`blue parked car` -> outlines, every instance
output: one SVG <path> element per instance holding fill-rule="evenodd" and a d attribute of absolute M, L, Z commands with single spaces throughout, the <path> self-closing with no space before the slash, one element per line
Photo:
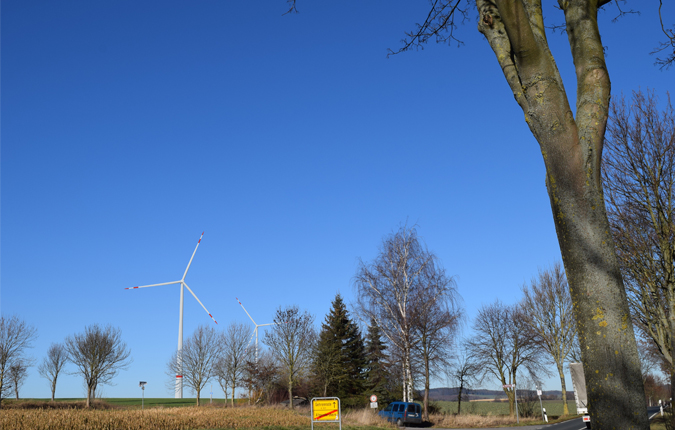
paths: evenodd
<path fill-rule="evenodd" d="M 395 422 L 400 428 L 408 424 L 421 424 L 422 422 L 421 405 L 417 403 L 403 402 L 392 402 L 383 410 L 379 412 L 379 416 L 386 419 L 390 422 Z"/>

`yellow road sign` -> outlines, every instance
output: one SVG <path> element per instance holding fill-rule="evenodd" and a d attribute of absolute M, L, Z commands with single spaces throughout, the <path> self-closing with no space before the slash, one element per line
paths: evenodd
<path fill-rule="evenodd" d="M 339 414 L 338 399 L 329 399 L 325 400 L 319 399 L 312 399 L 313 421 L 339 421 Z"/>

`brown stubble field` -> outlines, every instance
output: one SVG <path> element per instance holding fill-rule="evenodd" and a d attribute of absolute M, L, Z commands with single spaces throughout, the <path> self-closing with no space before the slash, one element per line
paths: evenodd
<path fill-rule="evenodd" d="M 99 404 L 97 409 L 49 409 L 41 406 L 48 406 L 46 401 L 44 405 L 34 404 L 29 408 L 9 408 L 0 410 L 0 429 L 33 430 L 176 430 L 201 429 L 273 429 L 277 430 L 310 429 L 309 408 L 305 407 L 292 411 L 278 406 L 264 407 L 238 406 L 234 408 L 219 406 L 151 407 L 144 410 Z M 430 417 L 434 428 L 453 428 L 492 427 L 515 425 L 515 418 L 489 413 L 485 415 L 473 415 L 435 414 Z M 367 409 L 343 411 L 343 429 L 373 430 L 380 429 L 395 430 L 395 426 L 379 418 L 375 410 Z M 317 430 L 337 430 L 337 424 L 320 423 L 315 425 Z M 521 423 L 535 424 L 541 420 L 520 418 Z"/>

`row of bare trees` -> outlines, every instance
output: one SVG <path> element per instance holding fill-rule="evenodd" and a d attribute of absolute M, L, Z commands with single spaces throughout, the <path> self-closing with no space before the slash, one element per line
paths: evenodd
<path fill-rule="evenodd" d="M 183 349 L 173 354 L 167 365 L 167 374 L 171 376 L 182 373 L 184 384 L 195 393 L 197 406 L 200 404 L 200 393 L 207 383 L 215 378 L 221 387 L 227 399 L 228 391 L 231 391 L 231 405 L 234 405 L 236 388 L 243 388 L 248 390 L 249 399 L 255 403 L 269 397 L 272 389 L 281 386 L 286 387 L 290 399 L 293 399 L 293 391 L 299 380 L 307 376 L 316 335 L 313 325 L 314 317 L 306 311 L 301 312 L 297 306 L 290 306 L 276 310 L 273 326 L 265 333 L 263 341 L 270 349 L 258 355 L 250 346 L 250 342 L 252 331 L 249 326 L 238 323 L 231 323 L 224 332 L 219 332 L 209 326 L 200 325 L 183 344 Z"/>
<path fill-rule="evenodd" d="M 122 340 L 120 330 L 111 326 L 102 326 L 96 324 L 85 327 L 84 332 L 67 337 L 63 344 L 53 343 L 49 348 L 46 356 L 38 367 L 39 374 L 49 381 L 51 392 L 51 400 L 54 401 L 57 381 L 67 363 L 72 363 L 76 369 L 68 373 L 82 376 L 87 388 L 87 404 L 88 408 L 98 386 L 110 383 L 120 370 L 125 369 L 130 362 L 130 351 Z M 0 316 L 0 402 L 13 392 L 17 400 L 19 396 L 19 389 L 28 375 L 28 369 L 33 363 L 33 359 L 26 355 L 26 351 L 37 337 L 37 330 L 16 316 Z"/>

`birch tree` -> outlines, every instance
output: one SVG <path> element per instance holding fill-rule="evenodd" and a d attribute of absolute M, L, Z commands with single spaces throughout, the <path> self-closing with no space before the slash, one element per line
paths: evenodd
<path fill-rule="evenodd" d="M 436 258 L 420 241 L 415 227 L 401 226 L 399 230 L 385 237 L 375 260 L 367 264 L 361 261 L 355 277 L 355 285 L 357 300 L 357 307 L 366 321 L 373 319 L 393 349 L 401 353 L 402 384 L 403 388 L 402 399 L 407 402 L 413 400 L 414 382 L 412 362 L 414 349 L 419 339 L 415 334 L 413 313 L 414 296 L 425 287 L 425 275 L 435 267 Z"/>

